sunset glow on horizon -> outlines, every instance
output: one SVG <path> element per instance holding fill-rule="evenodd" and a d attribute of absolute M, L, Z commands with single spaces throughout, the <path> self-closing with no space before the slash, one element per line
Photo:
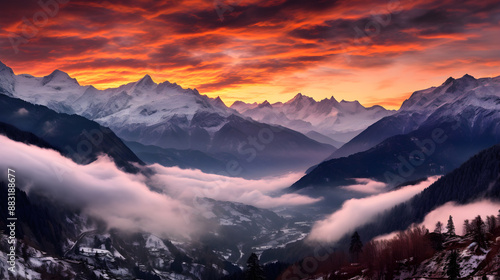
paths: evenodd
<path fill-rule="evenodd" d="M 19 74 L 26 73 L 42 77 L 57 69 L 64 71 L 84 85 L 91 85 L 103 89 L 137 81 L 148 73 L 157 84 L 167 80 L 187 88 L 196 88 L 203 94 L 213 97 L 220 96 L 228 106 L 238 99 L 247 102 L 270 102 L 287 101 L 299 92 L 319 100 L 333 96 L 338 100 L 357 100 L 365 106 L 379 105 L 396 110 L 414 91 L 442 84 L 450 76 L 458 78 L 468 73 L 476 78 L 500 76 L 500 2 L 492 0 L 479 2 L 426 0 L 392 1 L 323 1 L 276 0 L 268 1 L 242 0 L 133 1 L 125 0 L 113 1 L 43 0 L 44 6 L 35 1 L 24 0 L 4 3 L 5 9 L 0 10 L 0 60 Z"/>

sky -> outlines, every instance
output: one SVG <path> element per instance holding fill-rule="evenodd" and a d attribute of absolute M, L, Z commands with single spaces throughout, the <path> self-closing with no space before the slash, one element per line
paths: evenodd
<path fill-rule="evenodd" d="M 37 76 L 49 75 L 56 68 L 68 73 L 83 85 L 91 84 L 102 89 L 138 80 L 147 73 L 157 82 L 170 81 L 185 87 L 194 88 L 211 97 L 220 96 L 228 106 L 236 100 L 251 102 L 273 102 L 289 100 L 299 92 L 319 100 L 333 96 L 338 100 L 358 100 L 365 106 L 378 104 L 395 110 L 413 91 L 442 84 L 449 76 L 460 77 L 467 73 L 476 77 L 500 76 L 500 2 L 496 0 L 475 1 L 423 0 L 272 0 L 266 1 L 244 0 L 189 0 L 185 1 L 121 0 L 102 1 L 60 0 L 19 0 L 3 2 L 0 12 L 0 60 L 14 70 L 16 74 L 27 73 Z"/>

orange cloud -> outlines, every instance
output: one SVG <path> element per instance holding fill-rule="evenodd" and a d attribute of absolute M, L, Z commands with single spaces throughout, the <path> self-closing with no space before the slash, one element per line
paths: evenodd
<path fill-rule="evenodd" d="M 6 4 L 0 15 L 0 24 L 5 27 L 0 32 L 0 60 L 12 67 L 18 73 L 45 75 L 57 68 L 67 72 L 84 84 L 92 84 L 99 88 L 113 87 L 136 80 L 148 73 L 157 81 L 170 80 L 186 87 L 197 88 L 210 96 L 225 96 L 231 100 L 260 101 L 264 99 L 279 101 L 301 92 L 319 99 L 333 95 L 338 99 L 359 100 L 366 105 L 376 103 L 392 108 L 399 107 L 401 93 L 416 90 L 450 76 L 469 73 L 478 77 L 498 74 L 498 36 L 497 15 L 500 10 L 500 4 L 492 0 L 480 2 L 464 1 L 458 4 L 453 1 L 421 0 L 408 2 L 400 1 L 307 1 L 287 0 L 263 1 L 249 0 L 237 1 L 219 0 L 230 9 L 222 11 L 215 8 L 213 0 L 165 1 L 143 0 L 139 1 L 115 0 L 100 2 L 87 2 L 75 0 L 61 6 L 54 16 L 48 15 L 45 23 L 36 25 L 33 16 L 45 10 L 35 2 L 16 1 Z M 396 83 L 379 90 L 375 80 L 400 79 L 405 81 L 404 85 Z M 23 32 L 29 29 L 25 19 L 37 30 L 29 39 Z M 380 97 L 376 100 L 370 98 L 375 94 Z"/>

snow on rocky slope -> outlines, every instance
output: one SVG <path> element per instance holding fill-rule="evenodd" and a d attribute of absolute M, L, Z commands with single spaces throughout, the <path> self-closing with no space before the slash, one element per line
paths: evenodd
<path fill-rule="evenodd" d="M 496 121 L 500 116 L 500 77 L 477 79 L 467 74 L 458 79 L 448 78 L 442 85 L 414 92 L 402 105 L 400 109 L 393 115 L 381 119 L 373 124 L 338 150 L 333 153 L 328 159 L 344 157 L 359 152 L 368 150 L 391 136 L 409 133 L 420 128 L 434 126 L 444 121 L 457 123 L 460 119 L 463 126 L 467 126 L 477 134 L 487 133 L 493 124 L 495 133 L 500 133 L 500 127 Z"/>

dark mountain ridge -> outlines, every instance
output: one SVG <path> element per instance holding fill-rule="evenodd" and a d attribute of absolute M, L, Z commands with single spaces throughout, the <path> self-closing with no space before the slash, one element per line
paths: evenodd
<path fill-rule="evenodd" d="M 385 182 L 393 187 L 405 181 L 432 175 L 446 174 L 459 166 L 470 157 L 482 150 L 500 142 L 500 78 L 475 80 L 467 75 L 460 79 L 446 82 L 442 86 L 414 93 L 397 114 L 383 119 L 368 128 L 357 137 L 339 149 L 345 152 L 347 148 L 356 146 L 361 152 L 350 151 L 347 156 L 340 156 L 320 163 L 292 186 L 291 190 L 321 186 L 333 187 L 352 183 L 351 178 L 369 178 Z"/>
<path fill-rule="evenodd" d="M 31 104 L 31 103 L 4 95 L 0 95 L 0 121 L 14 127 L 20 131 L 31 133 L 29 134 L 23 134 L 22 139 L 18 138 L 13 140 L 27 142 L 35 141 L 43 146 L 49 145 L 76 162 L 80 164 L 86 164 L 96 160 L 100 154 L 106 154 L 110 156 L 119 167 L 131 172 L 137 172 L 138 170 L 132 163 L 143 165 L 144 163 L 108 128 L 104 127 L 93 121 L 88 120 L 81 116 L 64 114 L 55 112 L 44 106 Z M 43 140 L 29 139 L 32 138 L 31 134 Z"/>

